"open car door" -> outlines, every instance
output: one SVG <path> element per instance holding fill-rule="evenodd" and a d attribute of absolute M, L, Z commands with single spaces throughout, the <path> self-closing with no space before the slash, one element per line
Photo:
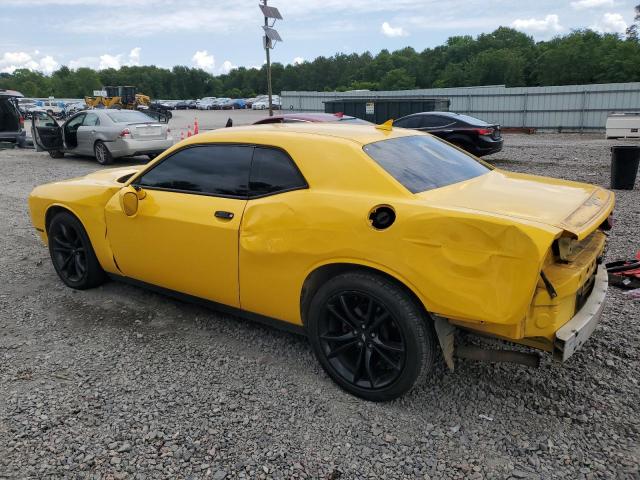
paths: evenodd
<path fill-rule="evenodd" d="M 34 111 L 32 115 L 32 133 L 33 141 L 37 151 L 63 151 L 63 143 L 62 128 L 54 118 L 48 113 L 41 111 Z"/>

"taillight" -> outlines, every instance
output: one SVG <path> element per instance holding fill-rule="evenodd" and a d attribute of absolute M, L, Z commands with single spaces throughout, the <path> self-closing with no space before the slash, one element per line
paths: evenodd
<path fill-rule="evenodd" d="M 25 127 L 24 126 L 24 118 L 25 117 L 21 116 L 19 118 L 19 123 L 21 128 Z"/>
<path fill-rule="evenodd" d="M 126 128 L 122 130 L 119 136 L 122 138 L 130 138 L 131 136 L 131 131 L 127 128 Z"/>
<path fill-rule="evenodd" d="M 482 135 L 489 135 L 493 134 L 494 130 L 492 129 L 487 129 L 481 128 L 479 129 L 474 129 L 477 134 Z"/>

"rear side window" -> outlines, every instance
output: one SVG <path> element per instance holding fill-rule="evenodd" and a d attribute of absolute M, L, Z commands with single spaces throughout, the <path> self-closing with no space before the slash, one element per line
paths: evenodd
<path fill-rule="evenodd" d="M 82 125 L 85 126 L 95 126 L 99 125 L 99 118 L 96 114 L 92 113 L 88 113 L 85 117 Z"/>
<path fill-rule="evenodd" d="M 448 185 L 470 179 L 486 173 L 491 170 L 470 156 L 434 137 L 425 135 L 417 135 L 384 140 L 363 146 L 365 152 L 393 177 L 412 193 L 416 193 Z"/>
<path fill-rule="evenodd" d="M 250 180 L 250 188 L 251 196 L 262 196 L 295 189 L 306 188 L 307 184 L 297 167 L 286 153 L 278 149 L 256 147 L 254 151 Z"/>
<path fill-rule="evenodd" d="M 421 126 L 420 117 L 416 115 L 417 116 L 412 116 L 399 119 L 394 122 L 394 126 L 405 128 L 420 128 Z"/>
<path fill-rule="evenodd" d="M 248 146 L 226 145 L 207 145 L 186 148 L 175 153 L 157 165 L 151 170 L 143 175 L 136 184 L 147 188 L 178 191 L 228 197 L 244 198 L 248 197 L 248 188 L 253 148 Z"/>

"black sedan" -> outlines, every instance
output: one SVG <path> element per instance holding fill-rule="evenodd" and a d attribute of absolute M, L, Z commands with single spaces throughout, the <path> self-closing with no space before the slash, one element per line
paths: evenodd
<path fill-rule="evenodd" d="M 483 156 L 498 152 L 502 149 L 503 141 L 501 134 L 500 125 L 489 123 L 471 116 L 449 112 L 423 112 L 402 117 L 394 121 L 394 127 L 410 128 L 430 133 L 443 139 L 477 156 Z"/>

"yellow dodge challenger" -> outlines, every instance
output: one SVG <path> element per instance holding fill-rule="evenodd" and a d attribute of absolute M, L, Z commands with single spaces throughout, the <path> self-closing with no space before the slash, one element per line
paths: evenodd
<path fill-rule="evenodd" d="M 522 361 L 522 352 L 496 350 L 485 355 L 459 343 L 461 329 L 544 350 L 563 362 L 586 341 L 597 325 L 607 289 L 606 271 L 599 267 L 615 201 L 612 192 L 587 184 L 501 171 L 428 134 L 394 127 L 320 124 L 271 125 L 230 128 L 197 135 L 174 146 L 145 166 L 102 170 L 81 178 L 36 187 L 28 199 L 33 224 L 48 247 L 57 274 L 70 288 L 85 289 L 98 286 L 111 276 L 244 314 L 258 320 L 271 321 L 306 334 L 321 365 L 338 385 L 355 395 L 374 401 L 390 400 L 407 392 L 430 371 L 439 350 L 451 369 L 456 357 Z"/>

